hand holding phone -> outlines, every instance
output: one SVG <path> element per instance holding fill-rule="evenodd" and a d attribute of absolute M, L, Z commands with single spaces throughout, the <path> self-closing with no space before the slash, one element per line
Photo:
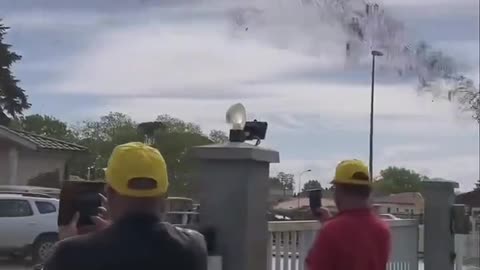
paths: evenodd
<path fill-rule="evenodd" d="M 79 226 L 80 214 L 79 212 L 74 213 L 72 219 L 69 224 L 63 225 L 59 225 L 59 236 L 60 240 L 62 240 L 70 237 L 95 231 L 101 230 L 109 226 L 111 222 L 110 223 L 109 215 L 106 208 L 107 200 L 105 196 L 101 194 L 99 195 L 102 201 L 102 206 L 98 208 L 98 214 L 90 217 L 94 225 Z"/>
<path fill-rule="evenodd" d="M 76 220 L 77 227 L 86 227 L 95 225 L 94 221 L 92 217 L 97 216 L 102 206 L 102 193 L 104 189 L 104 182 L 94 181 L 65 181 L 62 187 L 60 195 L 60 206 L 58 220 L 58 226 L 68 226 L 72 224 L 72 221 L 75 221 L 75 216 L 78 212 L 78 220 Z"/>
<path fill-rule="evenodd" d="M 313 189 L 308 191 L 309 193 L 309 203 L 312 214 L 317 217 L 319 213 L 318 213 L 317 209 L 321 208 L 322 206 L 322 190 L 320 189 Z"/>
<path fill-rule="evenodd" d="M 309 190 L 309 202 L 311 211 L 313 216 L 317 218 L 322 223 L 329 219 L 331 215 L 328 209 L 322 207 L 322 189 L 311 189 L 313 190 Z"/>

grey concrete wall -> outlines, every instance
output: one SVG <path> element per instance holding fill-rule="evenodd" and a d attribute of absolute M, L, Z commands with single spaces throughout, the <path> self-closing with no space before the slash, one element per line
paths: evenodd
<path fill-rule="evenodd" d="M 265 270 L 267 266 L 267 244 L 268 238 L 267 211 L 269 166 L 270 162 L 278 162 L 279 157 L 278 152 L 265 149 L 242 143 L 226 143 L 228 144 L 199 147 L 193 149 L 193 156 L 197 158 L 199 163 L 197 176 L 200 184 L 199 194 L 200 204 L 200 221 L 202 226 L 208 226 L 216 232 L 213 253 L 222 256 L 223 270 Z"/>
<path fill-rule="evenodd" d="M 454 270 L 454 264 L 453 257 L 454 253 L 454 235 L 451 230 L 451 210 L 455 200 L 454 188 L 458 187 L 458 183 L 434 181 L 424 181 L 422 184 L 422 194 L 425 200 L 424 219 L 424 260 L 425 270 Z"/>
<path fill-rule="evenodd" d="M 249 169 L 238 172 L 238 166 L 237 161 L 227 161 L 221 162 L 217 161 L 213 164 L 208 162 L 201 162 L 202 170 L 215 171 L 218 176 L 202 179 L 202 183 L 208 183 L 209 190 L 204 189 L 200 194 L 201 218 L 202 225 L 214 227 L 216 234 L 215 252 L 222 255 L 224 264 L 226 270 L 256 270 L 258 265 L 266 265 L 268 232 L 267 221 L 267 199 L 268 185 L 267 181 L 251 183 L 260 179 L 268 179 L 268 163 L 248 162 Z M 232 179 L 231 171 L 237 171 L 236 177 Z M 217 169 L 220 165 L 222 170 Z"/>

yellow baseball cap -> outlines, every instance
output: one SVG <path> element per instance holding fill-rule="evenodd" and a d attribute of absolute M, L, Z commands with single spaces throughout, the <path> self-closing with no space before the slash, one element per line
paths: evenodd
<path fill-rule="evenodd" d="M 367 166 L 363 162 L 359 160 L 354 159 L 352 160 L 345 160 L 341 162 L 337 165 L 334 180 L 330 183 L 335 184 L 341 184 L 362 185 L 370 185 L 372 181 L 369 178 L 369 170 Z"/>
<path fill-rule="evenodd" d="M 120 145 L 114 149 L 110 157 L 106 171 L 106 182 L 116 191 L 122 195 L 134 197 L 153 197 L 166 194 L 168 187 L 168 178 L 166 164 L 164 158 L 158 150 L 143 143 L 137 142 L 132 142 Z"/>

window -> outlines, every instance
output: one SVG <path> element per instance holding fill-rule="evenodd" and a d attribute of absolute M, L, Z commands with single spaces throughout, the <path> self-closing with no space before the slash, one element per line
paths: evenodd
<path fill-rule="evenodd" d="M 0 217 L 21 217 L 34 215 L 31 207 L 28 201 L 24 200 L 10 199 L 6 199 L 4 200 L 0 200 Z"/>
<path fill-rule="evenodd" d="M 44 214 L 56 212 L 56 207 L 52 203 L 46 202 L 36 201 L 35 203 L 37 208 L 38 208 L 40 214 Z"/>
<path fill-rule="evenodd" d="M 390 213 L 391 212 L 391 208 L 389 206 L 387 209 L 387 213 Z"/>

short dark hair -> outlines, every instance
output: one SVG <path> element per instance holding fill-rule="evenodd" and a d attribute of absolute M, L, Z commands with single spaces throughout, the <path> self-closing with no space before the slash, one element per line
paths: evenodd
<path fill-rule="evenodd" d="M 371 193 L 372 189 L 369 185 L 365 185 L 345 184 L 336 184 L 336 188 L 341 190 L 345 193 L 351 196 L 357 197 L 363 199 L 368 199 Z"/>

